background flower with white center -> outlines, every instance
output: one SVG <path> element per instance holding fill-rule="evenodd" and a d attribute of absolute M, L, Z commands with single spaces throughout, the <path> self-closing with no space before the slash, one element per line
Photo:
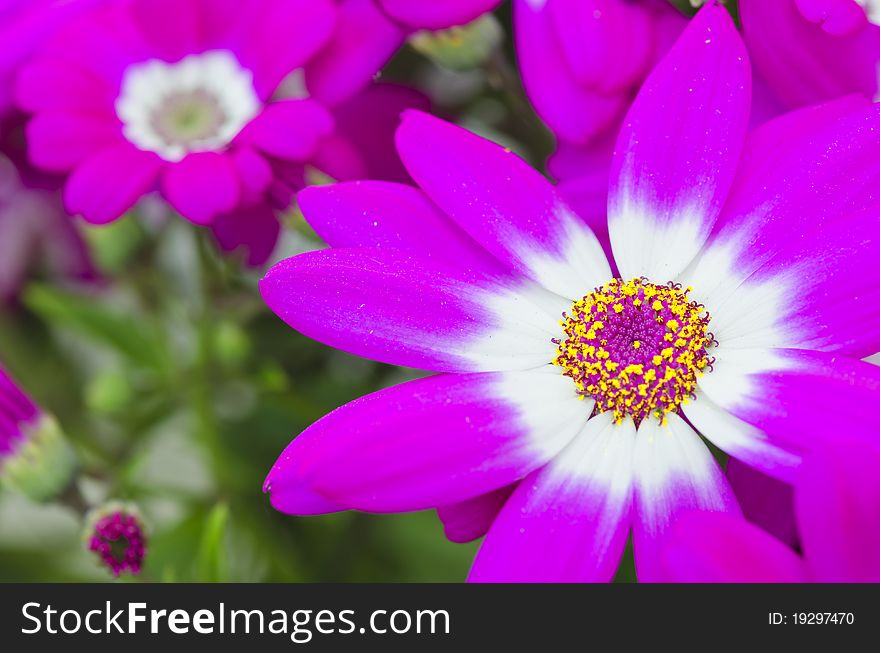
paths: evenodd
<path fill-rule="evenodd" d="M 224 0 L 121 0 L 97 4 L 92 10 L 54 35 L 18 76 L 15 92 L 19 108 L 33 115 L 27 127 L 28 152 L 34 164 L 50 172 L 68 175 L 65 191 L 66 208 L 96 225 L 116 220 L 146 194 L 158 190 L 175 210 L 195 224 L 211 226 L 225 250 L 245 246 L 252 264 L 261 264 L 270 255 L 280 230 L 274 211 L 288 207 L 295 192 L 306 184 L 306 166 L 314 166 L 334 179 L 367 174 L 372 153 L 366 150 L 363 158 L 345 128 L 337 128 L 334 111 L 345 111 L 349 102 L 369 103 L 374 96 L 354 97 L 368 85 L 381 62 L 371 69 L 320 71 L 318 60 L 338 32 L 346 10 L 330 0 L 268 0 L 246 4 Z M 424 98 L 412 92 L 387 90 L 380 98 L 388 114 L 395 115 L 406 106 L 424 107 Z M 345 85 L 344 92 L 330 93 L 332 85 Z"/>

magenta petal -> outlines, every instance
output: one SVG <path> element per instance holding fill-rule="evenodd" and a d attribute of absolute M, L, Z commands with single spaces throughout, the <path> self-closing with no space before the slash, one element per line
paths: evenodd
<path fill-rule="evenodd" d="M 616 426 L 609 412 L 591 419 L 570 444 L 545 467 L 534 472 L 522 481 L 499 514 L 482 544 L 469 575 L 469 582 L 608 582 L 616 570 L 628 536 L 632 511 L 631 485 L 635 429 L 631 419 Z"/>
<path fill-rule="evenodd" d="M 255 267 L 262 266 L 271 256 L 277 243 L 281 229 L 280 221 L 270 206 L 258 203 L 256 206 L 237 209 L 231 212 L 218 215 L 210 225 L 220 247 L 225 251 L 230 252 L 242 249 L 246 251 L 246 261 L 249 266 Z"/>
<path fill-rule="evenodd" d="M 729 458 L 727 466 L 726 475 L 746 519 L 769 533 L 788 546 L 794 547 L 799 543 L 794 513 L 793 492 L 791 486 L 761 472 L 735 458 Z"/>
<path fill-rule="evenodd" d="M 736 182 L 711 240 L 687 279 L 707 305 L 717 307 L 713 312 L 713 330 L 723 344 L 740 347 L 784 346 L 836 350 L 863 356 L 877 351 L 870 297 L 876 286 L 876 257 L 878 221 L 872 217 L 880 208 L 880 197 L 874 192 L 873 180 L 880 172 L 880 108 L 853 96 L 784 115 L 753 132 L 749 137 Z M 865 237 L 847 240 L 844 232 L 855 228 Z M 852 301 L 863 289 L 869 294 L 864 301 Z M 846 291 L 834 287 L 845 277 Z M 758 304 L 765 306 L 763 311 L 752 310 Z"/>
<path fill-rule="evenodd" d="M 385 12 L 394 19 L 413 29 L 421 29 L 438 30 L 468 23 L 499 5 L 502 0 L 444 0 L 440 2 L 428 0 L 376 0 Z"/>
<path fill-rule="evenodd" d="M 277 477 L 271 484 L 267 481 L 264 491 L 270 493 L 270 501 L 273 508 L 285 514 L 300 516 L 309 516 L 327 514 L 341 511 L 345 508 L 308 489 L 293 475 Z"/>
<path fill-rule="evenodd" d="M 314 153 L 322 139 L 333 131 L 334 125 L 332 116 L 320 103 L 313 100 L 284 100 L 267 106 L 260 115 L 245 127 L 240 136 L 243 142 L 251 143 L 267 154 L 275 157 L 297 161 L 305 161 Z"/>
<path fill-rule="evenodd" d="M 311 95 L 326 104 L 332 106 L 348 100 L 368 85 L 373 78 L 403 43 L 405 39 L 405 31 L 380 10 L 372 0 L 342 0 L 339 4 L 337 26 L 331 40 L 306 68 L 306 82 Z"/>
<path fill-rule="evenodd" d="M 78 112 L 95 117 L 104 116 L 111 124 L 116 116 L 113 109 L 114 96 L 113 89 L 102 80 L 79 68 L 61 60 L 38 59 L 21 70 L 15 82 L 15 99 L 19 108 L 28 112 L 55 111 L 67 111 Z"/>
<path fill-rule="evenodd" d="M 778 96 L 792 108 L 822 102 L 853 93 L 872 99 L 877 90 L 877 64 L 880 59 L 880 33 L 875 26 L 865 24 L 864 13 L 853 0 L 778 0 L 770 3 L 765 0 L 740 0 L 740 12 L 745 40 L 757 71 L 768 81 Z M 824 10 L 815 6 L 821 3 L 827 12 L 831 4 L 836 5 L 831 13 L 837 18 L 831 21 L 811 20 Z M 853 23 L 853 13 L 848 17 L 840 12 L 861 12 L 861 29 Z"/>
<path fill-rule="evenodd" d="M 253 204 L 257 202 L 263 197 L 273 181 L 274 176 L 272 168 L 269 162 L 255 150 L 245 147 L 240 147 L 235 150 L 232 156 L 237 173 L 241 182 L 242 198 L 245 204 Z"/>
<path fill-rule="evenodd" d="M 437 514 L 443 525 L 446 538 L 453 542 L 462 543 L 470 542 L 485 535 L 501 509 L 515 488 L 514 484 L 453 504 L 437 508 Z"/>
<path fill-rule="evenodd" d="M 845 429 L 839 429 L 837 434 L 843 438 L 822 448 L 806 460 L 800 471 L 795 490 L 795 504 L 805 557 L 814 580 L 826 582 L 880 582 L 880 473 L 880 451 L 876 444 L 849 440 Z"/>
<path fill-rule="evenodd" d="M 724 583 L 794 583 L 807 581 L 805 566 L 795 553 L 770 535 L 737 517 L 721 513 L 694 512 L 682 515 L 674 525 L 661 555 L 661 563 L 664 577 L 673 582 Z"/>
<path fill-rule="evenodd" d="M 256 90 L 263 99 L 270 98 L 284 78 L 296 69 L 304 66 L 330 41 L 337 26 L 338 11 L 333 0 L 273 0 L 254 12 L 254 23 L 246 33 L 241 56 L 246 66 L 253 71 Z"/>
<path fill-rule="evenodd" d="M 566 61 L 580 84 L 592 87 L 603 93 L 627 91 L 638 86 L 651 63 L 655 47 L 652 22 L 656 19 L 643 5 L 650 3 L 631 3 L 624 0 L 551 0 L 544 5 L 551 15 L 559 43 L 566 55 Z"/>
<path fill-rule="evenodd" d="M 119 143 L 123 139 L 118 121 L 88 115 L 61 111 L 48 111 L 39 113 L 28 122 L 26 129 L 28 152 L 31 162 L 42 169 L 54 172 L 66 172 L 106 147 Z"/>
<path fill-rule="evenodd" d="M 367 248 L 359 249 L 336 249 L 305 253 L 277 264 L 267 274 L 260 286 L 265 303 L 290 326 L 308 336 L 348 352 L 389 363 L 437 371 L 487 371 L 547 366 L 550 339 L 558 330 L 558 319 L 568 302 L 552 295 L 519 278 L 494 280 L 478 274 L 459 272 L 401 250 Z"/>
<path fill-rule="evenodd" d="M 880 220 L 874 212 L 867 214 L 855 214 L 831 223 L 827 229 L 818 229 L 796 240 L 792 239 L 778 250 L 769 261 L 747 279 L 727 300 L 729 306 L 740 310 L 740 318 L 728 314 L 715 330 L 716 337 L 728 347 L 749 347 L 769 345 L 837 352 L 859 358 L 873 354 L 880 349 L 880 256 Z M 778 293 L 775 308 L 766 311 L 765 320 L 745 317 L 742 313 L 754 307 L 754 296 L 767 291 Z"/>
<path fill-rule="evenodd" d="M 823 30 L 833 35 L 840 35 L 852 33 L 864 28 L 868 25 L 865 9 L 852 0 L 794 0 L 795 6 L 806 19 L 821 26 Z"/>
<path fill-rule="evenodd" d="M 337 181 L 350 181 L 370 178 L 366 170 L 366 165 L 363 154 L 350 140 L 339 134 L 338 130 L 322 139 L 317 150 L 309 159 L 310 166 Z"/>
<path fill-rule="evenodd" d="M 769 349 L 749 349 L 735 350 L 719 349 L 714 371 L 700 379 L 699 386 L 713 402 L 737 418 L 785 445 L 802 456 L 826 439 L 836 437 L 838 433 L 877 439 L 874 414 L 878 389 L 880 385 L 880 367 L 839 355 L 801 350 Z M 713 432 L 705 431 L 708 438 L 713 439 Z"/>
<path fill-rule="evenodd" d="M 800 464 L 805 445 L 801 439 L 786 432 L 776 432 L 769 434 L 757 427 L 732 415 L 727 409 L 715 403 L 705 391 L 698 390 L 693 400 L 685 406 L 684 411 L 688 420 L 707 439 L 726 453 L 744 462 L 762 473 L 785 483 L 791 483 L 793 473 Z"/>
<path fill-rule="evenodd" d="M 639 580 L 645 582 L 664 581 L 660 557 L 671 527 L 682 514 L 691 510 L 739 513 L 735 497 L 721 470 L 706 446 L 690 426 L 676 414 L 668 414 L 664 426 L 652 416 L 640 423 L 634 454 L 635 498 L 636 511 L 633 540 L 636 568 Z"/>
<path fill-rule="evenodd" d="M 624 279 L 645 275 L 660 280 L 674 279 L 700 250 L 722 208 L 733 179 L 747 127 L 751 90 L 751 75 L 746 51 L 727 10 L 713 1 L 702 8 L 645 83 L 625 119 L 613 160 L 609 193 L 609 231 L 617 265 Z"/>
<path fill-rule="evenodd" d="M 378 247 L 405 250 L 465 270 L 471 270 L 497 274 L 504 270 L 503 266 L 474 241 L 446 216 L 419 190 L 410 186 L 385 182 L 364 181 L 341 183 L 328 186 L 306 188 L 298 194 L 297 201 L 304 215 L 319 236 L 333 247 Z"/>
<path fill-rule="evenodd" d="M 311 490 L 342 506 L 376 512 L 395 512 L 424 509 L 457 502 L 497 489 L 520 479 L 555 455 L 571 438 L 590 409 L 574 397 L 567 378 L 535 371 L 498 374 L 444 375 L 414 381 L 363 397 L 325 416 L 300 435 L 278 461 L 267 479 L 271 489 L 291 474 Z"/>
<path fill-rule="evenodd" d="M 405 182 L 411 181 L 393 145 L 395 131 L 399 125 L 401 113 L 407 109 L 430 110 L 430 99 L 421 92 L 409 87 L 390 83 L 377 83 L 369 87 L 350 100 L 334 108 L 333 112 L 336 125 L 336 133 L 347 140 L 357 151 L 364 165 L 364 171 L 358 178 L 376 179 Z"/>
<path fill-rule="evenodd" d="M 559 137 L 568 141 L 584 144 L 611 126 L 623 113 L 630 98 L 628 92 L 606 95 L 580 84 L 570 69 L 563 50 L 555 33 L 552 18 L 546 4 L 535 3 L 530 0 L 514 0 L 514 26 L 518 61 L 524 87 L 538 114 Z"/>
<path fill-rule="evenodd" d="M 417 183 L 435 203 L 477 241 L 504 263 L 530 277 L 549 290 L 568 298 L 581 297 L 585 288 L 598 287 L 610 278 L 610 269 L 598 241 L 587 225 L 565 205 L 549 181 L 512 152 L 465 130 L 421 112 L 408 111 L 397 134 L 397 146 L 406 167 Z"/>
<path fill-rule="evenodd" d="M 164 164 L 156 154 L 139 150 L 126 142 L 105 149 L 85 161 L 77 167 L 68 179 L 64 194 L 66 209 L 72 214 L 81 214 L 89 222 L 101 224 L 115 220 L 124 214 L 146 193 L 154 188 Z"/>
<path fill-rule="evenodd" d="M 200 50 L 200 0 L 130 0 L 130 12 L 139 30 L 159 58 L 169 61 L 178 61 L 187 55 Z"/>
<path fill-rule="evenodd" d="M 216 152 L 200 152 L 187 155 L 181 162 L 169 163 L 162 180 L 162 191 L 165 198 L 183 217 L 197 224 L 203 225 L 210 224 L 217 215 L 231 211 L 237 206 L 241 196 L 241 188 L 236 169 L 230 157 Z"/>

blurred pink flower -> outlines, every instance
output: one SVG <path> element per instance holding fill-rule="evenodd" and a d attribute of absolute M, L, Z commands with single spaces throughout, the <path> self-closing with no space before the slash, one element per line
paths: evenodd
<path fill-rule="evenodd" d="M 817 451 L 806 459 L 798 473 L 794 488 L 794 501 L 803 554 L 799 555 L 783 543 L 759 527 L 729 515 L 698 513 L 684 515 L 672 529 L 669 543 L 662 556 L 665 578 L 672 581 L 693 582 L 880 582 L 880 451 L 874 442 L 844 441 Z"/>
<path fill-rule="evenodd" d="M 225 250 L 245 246 L 251 264 L 259 264 L 271 254 L 279 229 L 273 210 L 287 208 L 294 192 L 305 184 L 305 167 L 320 162 L 324 172 L 334 175 L 335 152 L 343 152 L 342 171 L 358 175 L 370 169 L 373 153 L 361 151 L 337 129 L 333 113 L 368 85 L 384 60 L 353 68 L 327 66 L 327 57 L 351 18 L 347 5 L 329 0 L 265 0 L 243 3 L 226 0 L 120 0 L 103 4 L 61 28 L 19 75 L 15 90 L 18 107 L 32 115 L 26 131 L 30 160 L 45 171 L 67 175 L 64 193 L 67 209 L 98 225 L 117 219 L 146 194 L 156 190 L 184 217 L 196 224 L 212 227 Z M 389 103 L 389 111 L 399 111 L 400 104 Z M 411 98 L 414 106 L 422 106 L 422 98 Z"/>

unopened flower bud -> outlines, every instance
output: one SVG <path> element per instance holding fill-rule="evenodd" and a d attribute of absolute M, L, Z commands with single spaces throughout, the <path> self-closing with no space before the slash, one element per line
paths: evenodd
<path fill-rule="evenodd" d="M 140 572 L 146 553 L 146 540 L 144 523 L 137 508 L 131 504 L 112 501 L 92 511 L 87 518 L 84 536 L 88 549 L 96 554 L 102 563 L 116 577 L 127 571 L 135 576 Z"/>

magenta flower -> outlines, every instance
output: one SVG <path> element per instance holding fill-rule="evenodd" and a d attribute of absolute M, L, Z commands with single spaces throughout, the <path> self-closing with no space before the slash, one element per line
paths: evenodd
<path fill-rule="evenodd" d="M 819 451 L 807 458 L 799 471 L 795 485 L 795 506 L 803 553 L 801 557 L 777 539 L 756 526 L 727 515 L 705 514 L 685 515 L 671 531 L 669 543 L 663 554 L 663 567 L 670 580 L 690 582 L 880 582 L 880 478 L 876 472 L 880 467 L 880 453 L 874 443 L 852 441 Z"/>
<path fill-rule="evenodd" d="M 779 100 L 787 107 L 794 108 L 817 103 L 856 93 L 872 99 L 877 95 L 877 72 L 880 61 L 880 3 L 870 0 L 740 0 L 739 5 L 745 41 L 756 70 Z"/>
<path fill-rule="evenodd" d="M 115 502 L 111 502 L 99 509 L 89 516 L 86 536 L 88 549 L 96 554 L 105 567 L 116 577 L 125 572 L 135 575 L 140 573 L 146 553 L 146 536 L 142 520 L 134 507 Z"/>
<path fill-rule="evenodd" d="M 728 483 L 698 432 L 738 459 L 777 478 L 789 481 L 802 456 L 829 431 L 864 432 L 874 415 L 880 370 L 857 359 L 878 349 L 878 249 L 874 179 L 880 155 L 880 110 L 853 98 L 785 116 L 746 137 L 750 99 L 750 66 L 744 46 L 725 9 L 713 1 L 703 8 L 640 90 L 618 139 L 609 195 L 609 227 L 614 269 L 587 225 L 565 205 L 549 182 L 511 152 L 428 115 L 410 111 L 396 134 L 400 155 L 418 187 L 366 182 L 309 189 L 299 195 L 306 217 L 333 248 L 288 259 L 270 270 L 260 287 L 267 304 L 293 328 L 328 345 L 383 362 L 441 373 L 357 399 L 317 422 L 288 445 L 264 483 L 276 509 L 299 516 L 343 509 L 390 512 L 438 508 L 456 540 L 487 533 L 469 577 L 476 581 L 597 581 L 611 579 L 631 531 L 640 580 L 659 578 L 658 555 L 670 524 L 691 509 L 739 513 Z"/>
<path fill-rule="evenodd" d="M 15 96 L 21 109 L 34 114 L 26 130 L 31 161 L 45 170 L 69 175 L 65 190 L 66 208 L 95 224 L 115 220 L 146 194 L 157 189 L 182 216 L 197 224 L 216 226 L 221 244 L 229 248 L 245 244 L 254 264 L 267 257 L 279 232 L 272 208 L 287 208 L 293 191 L 305 186 L 305 165 L 331 157 L 322 147 L 334 147 L 334 108 L 367 85 L 380 64 L 367 69 L 323 71 L 322 54 L 348 19 L 332 0 L 269 0 L 257 3 L 198 0 L 122 0 L 103 4 L 58 32 L 18 77 Z"/>

